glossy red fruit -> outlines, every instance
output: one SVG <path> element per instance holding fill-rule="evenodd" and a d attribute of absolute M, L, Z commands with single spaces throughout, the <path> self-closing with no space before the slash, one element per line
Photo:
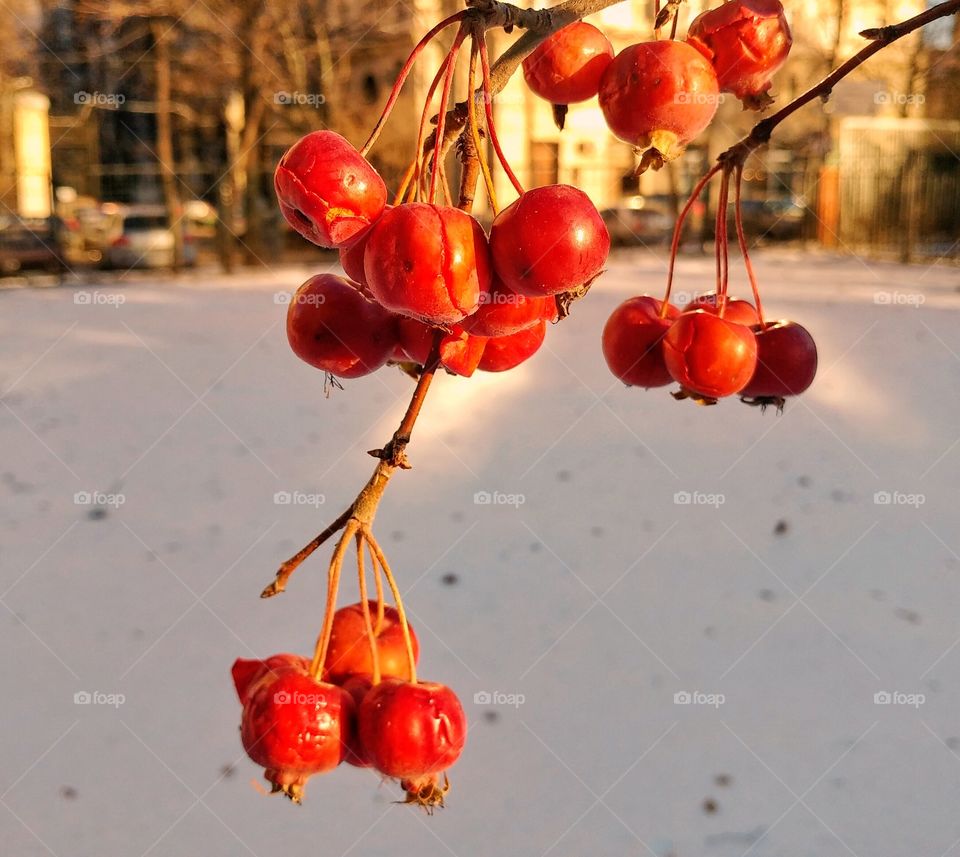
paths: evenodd
<path fill-rule="evenodd" d="M 544 342 L 547 325 L 547 321 L 540 321 L 532 327 L 506 336 L 488 339 L 478 366 L 481 371 L 492 372 L 508 371 L 523 363 L 537 352 Z"/>
<path fill-rule="evenodd" d="M 398 340 L 397 318 L 365 297 L 349 282 L 333 274 L 320 274 L 305 282 L 290 299 L 287 314 L 287 336 L 293 352 L 308 364 L 342 378 L 356 378 L 371 373 L 383 365 L 392 353 Z"/>
<path fill-rule="evenodd" d="M 757 359 L 757 341 L 753 331 L 748 327 L 723 319 L 701 310 L 679 315 L 662 341 L 665 363 L 670 374 L 684 389 L 708 398 L 717 398 L 734 394 L 744 388 L 753 374 Z"/>
<path fill-rule="evenodd" d="M 373 663 L 361 603 L 357 603 L 336 610 L 324 670 L 324 677 L 336 682 L 351 674 L 363 673 L 373 674 Z M 383 619 L 376 637 L 379 667 L 382 677 L 394 677 L 409 679 L 410 673 L 402 627 L 397 610 L 388 604 L 384 609 Z M 418 641 L 412 627 L 408 625 L 410 632 L 415 662 L 419 655 Z M 377 602 L 369 599 L 368 604 L 375 629 L 377 620 Z"/>
<path fill-rule="evenodd" d="M 274 178 L 275 189 L 282 213 L 290 225 L 305 238 L 322 247 L 340 247 L 359 237 L 382 213 L 386 200 L 386 190 L 383 180 L 374 169 L 346 139 L 333 132 L 324 130 L 313 132 L 303 137 L 286 152 L 278 164 Z"/>
<path fill-rule="evenodd" d="M 539 298 L 525 296 L 513 291 L 505 286 L 494 276 L 492 287 L 477 311 L 463 320 L 462 327 L 469 333 L 484 337 L 503 337 L 536 326 L 539 321 L 555 322 L 558 316 L 556 302 L 552 296 Z"/>
<path fill-rule="evenodd" d="M 486 338 L 470 334 L 460 325 L 455 325 L 443 334 L 440 346 L 440 358 L 441 366 L 452 374 L 470 378 L 476 370 L 484 350 Z M 400 343 L 408 359 L 423 366 L 427 361 L 436 329 L 414 319 L 402 317 L 398 321 L 399 327 Z"/>
<path fill-rule="evenodd" d="M 621 51 L 603 74 L 599 92 L 599 102 L 608 126 L 617 137 L 641 149 L 653 148 L 665 160 L 670 160 L 707 127 L 717 110 L 719 88 L 713 67 L 696 49 L 683 42 L 666 39 L 632 45 Z M 660 166 L 655 159 L 651 165 Z"/>
<path fill-rule="evenodd" d="M 569 104 L 588 100 L 597 94 L 600 78 L 613 58 L 614 51 L 607 37 L 597 28 L 591 24 L 579 21 L 565 27 L 549 36 L 523 61 L 523 72 L 526 83 L 535 94 L 555 104 Z"/>
<path fill-rule="evenodd" d="M 366 279 L 364 269 L 364 256 L 367 240 L 370 234 L 369 229 L 348 244 L 340 247 L 339 254 L 341 266 L 349 279 L 360 286 L 363 293 L 367 293 Z M 389 205 L 384 207 L 384 212 L 392 210 L 393 206 Z"/>
<path fill-rule="evenodd" d="M 749 382 L 740 392 L 743 397 L 776 400 L 802 393 L 812 384 L 817 371 L 818 357 L 815 341 L 809 332 L 802 326 L 792 321 L 781 320 L 755 329 L 758 354 L 756 368 Z"/>
<path fill-rule="evenodd" d="M 756 109 L 769 105 L 772 101 L 768 94 L 772 75 L 785 63 L 792 44 L 792 38 L 782 4 L 777 0 L 731 0 L 718 7 L 704 12 L 691 22 L 686 41 L 700 51 L 714 66 L 721 90 L 732 93 L 749 107 Z"/>
<path fill-rule="evenodd" d="M 672 379 L 664 361 L 662 341 L 680 310 L 668 304 L 665 317 L 661 318 L 662 301 L 649 296 L 638 296 L 626 300 L 616 308 L 607 321 L 602 334 L 602 348 L 605 359 L 612 374 L 629 386 L 641 386 L 647 388 L 660 387 L 671 383 Z"/>
<path fill-rule="evenodd" d="M 496 274 L 508 289 L 527 296 L 542 297 L 574 290 L 589 283 L 600 273 L 607 258 L 610 244 L 609 234 L 599 212 L 585 193 L 568 185 L 550 185 L 529 190 L 500 212 L 492 224 L 490 235 L 490 246 Z"/>
<path fill-rule="evenodd" d="M 339 683 L 342 689 L 352 697 L 357 712 L 363 700 L 372 687 L 372 677 L 368 674 L 356 674 L 342 678 Z M 354 723 L 344 760 L 353 767 L 368 768 L 371 764 L 368 754 L 359 738 L 359 734 Z"/>
<path fill-rule="evenodd" d="M 364 254 L 364 273 L 368 287 L 378 302 L 388 309 L 434 325 L 454 325 L 478 308 L 482 298 L 489 290 L 491 278 L 487 240 L 478 222 L 468 214 L 453 207 L 419 203 L 399 205 L 385 213 L 371 230 Z"/>
<path fill-rule="evenodd" d="M 759 324 L 759 316 L 754 305 L 745 300 L 727 297 L 726 304 L 723 317 L 729 321 L 748 326 Z M 697 296 L 684 308 L 683 312 L 690 312 L 701 309 L 712 314 L 719 314 L 719 303 L 717 293 L 712 292 Z"/>
<path fill-rule="evenodd" d="M 360 739 L 375 768 L 386 776 L 414 780 L 447 770 L 457 761 L 464 747 L 467 728 L 466 719 L 459 701 L 451 689 L 441 684 L 428 682 L 411 683 L 388 678 L 371 689 L 365 696 L 358 710 L 358 728 Z"/>
<path fill-rule="evenodd" d="M 270 657 L 264 660 L 252 659 L 237 659 L 232 666 L 231 672 L 235 688 L 241 704 L 245 704 L 255 684 L 266 676 L 273 676 L 288 670 L 305 671 L 309 669 L 309 661 L 301 656 L 287 653 L 281 653 Z"/>
<path fill-rule="evenodd" d="M 353 698 L 336 685 L 316 681 L 306 669 L 284 671 L 254 683 L 244 704 L 241 726 L 241 737 L 244 748 L 251 759 L 265 768 L 265 778 L 272 784 L 274 792 L 281 791 L 296 802 L 300 802 L 306 780 L 311 775 L 332 770 L 345 758 L 355 722 Z"/>

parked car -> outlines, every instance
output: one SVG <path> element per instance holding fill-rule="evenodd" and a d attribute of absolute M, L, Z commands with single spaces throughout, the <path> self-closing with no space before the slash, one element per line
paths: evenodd
<path fill-rule="evenodd" d="M 41 218 L 24 218 L 12 216 L 2 216 L 0 220 L 0 274 L 9 274 L 28 269 L 41 269 L 61 274 L 66 267 L 61 247 L 59 223 L 55 217 Z"/>
<path fill-rule="evenodd" d="M 662 243 L 670 240 L 674 225 L 673 218 L 664 210 L 658 207 L 647 205 L 642 198 L 631 198 L 623 205 L 605 209 L 600 213 L 609 232 L 613 246 L 629 246 Z"/>
<path fill-rule="evenodd" d="M 801 200 L 793 198 L 774 198 L 763 200 L 742 200 L 743 223 L 746 233 L 758 240 L 790 240 L 800 238 L 806 214 L 806 209 Z M 729 216 L 733 217 L 732 207 Z"/>
<path fill-rule="evenodd" d="M 110 219 L 104 231 L 106 243 L 102 251 L 102 261 L 105 266 L 116 268 L 151 268 L 172 267 L 174 263 L 174 249 L 175 239 L 166 210 L 161 206 L 120 206 L 109 204 L 103 207 Z M 192 241 L 185 234 L 184 249 L 184 263 L 190 265 L 195 263 L 196 251 Z"/>

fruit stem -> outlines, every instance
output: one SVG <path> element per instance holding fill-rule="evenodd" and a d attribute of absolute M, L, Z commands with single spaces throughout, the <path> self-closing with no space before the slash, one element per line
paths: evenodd
<path fill-rule="evenodd" d="M 511 168 L 501 148 L 496 131 L 492 107 L 493 96 L 490 75 L 489 59 L 486 44 L 485 33 L 479 39 L 479 48 L 483 78 L 483 98 L 487 122 L 487 128 L 490 139 L 502 167 L 519 195 L 523 195 L 524 189 Z"/>
<path fill-rule="evenodd" d="M 720 165 L 714 165 L 694 188 L 679 214 L 674 229 L 671 246 L 667 283 L 660 311 L 660 319 L 666 318 L 667 309 L 671 295 L 676 261 L 679 249 L 681 235 L 684 222 L 693 205 L 709 181 L 720 169 Z"/>
<path fill-rule="evenodd" d="M 363 558 L 364 550 L 364 539 L 362 533 L 358 530 L 355 534 L 358 570 L 359 594 L 367 637 L 370 648 L 372 671 L 371 681 L 373 685 L 379 684 L 380 678 L 379 656 L 377 642 L 377 631 L 374 630 L 367 598 L 366 578 Z"/>
<path fill-rule="evenodd" d="M 494 185 L 489 165 L 479 131 L 477 120 L 475 100 L 471 97 L 467 99 L 468 119 L 468 125 L 477 159 L 484 178 L 488 199 L 494 216 L 500 213 Z M 468 75 L 468 92 L 473 93 L 475 89 L 475 83 L 477 64 L 479 60 L 479 40 L 484 37 L 475 31 L 472 38 L 470 65 Z"/>
<path fill-rule="evenodd" d="M 310 670 L 311 675 L 318 681 L 320 681 L 327 654 L 332 628 L 344 555 L 351 539 L 358 530 L 360 526 L 359 522 L 352 518 L 347 522 L 342 535 L 335 548 L 328 570 L 328 580 L 324 622 L 315 647 L 315 651 Z"/>
<path fill-rule="evenodd" d="M 447 109 L 456 63 L 460 48 L 468 32 L 462 23 L 445 62 L 444 84 L 442 92 L 437 124 L 435 134 L 433 165 L 428 196 L 428 201 L 433 204 L 435 197 L 437 182 L 440 171 L 440 166 L 443 156 L 443 148 L 439 143 L 443 138 L 444 127 L 446 120 Z"/>
<path fill-rule="evenodd" d="M 361 155 L 365 157 L 378 138 L 398 99 L 402 88 L 417 58 L 429 42 L 445 28 L 463 19 L 468 14 L 468 10 L 461 10 L 440 22 L 427 33 L 414 48 L 398 75 L 381 115 L 366 141 L 359 151 Z"/>
<path fill-rule="evenodd" d="M 377 615 L 375 627 L 375 634 L 379 636 L 382 630 L 385 612 L 384 592 L 383 587 L 382 572 L 377 564 L 372 549 L 370 549 L 371 564 L 374 571 L 375 588 L 377 599 Z"/>
<path fill-rule="evenodd" d="M 756 309 L 759 319 L 761 330 L 765 328 L 766 324 L 764 318 L 759 288 L 749 253 L 742 221 L 741 200 L 741 191 L 743 167 L 738 164 L 735 171 L 735 224 L 739 245 L 752 290 Z"/>
<path fill-rule="evenodd" d="M 407 170 L 395 195 L 392 203 L 395 207 L 401 204 L 415 172 L 417 165 L 417 159 L 414 158 Z"/>
<path fill-rule="evenodd" d="M 410 197 L 407 201 L 412 201 L 419 197 L 419 192 L 421 180 L 421 167 L 423 155 L 425 134 L 429 111 L 437 88 L 445 73 L 446 63 L 442 62 L 435 75 L 428 89 L 421 114 L 414 160 L 413 182 L 410 189 Z"/>
<path fill-rule="evenodd" d="M 410 683 L 417 684 L 416 664 L 411 635 L 402 600 L 397 584 L 385 557 L 380 547 L 369 528 L 365 527 L 362 531 L 365 538 L 373 551 L 374 555 L 382 570 L 393 596 L 402 629 L 409 667 Z"/>
<path fill-rule="evenodd" d="M 729 266 L 727 228 L 727 214 L 729 190 L 729 182 L 730 170 L 725 166 L 722 171 L 721 182 L 717 206 L 715 234 L 715 243 L 717 278 L 718 314 L 720 318 L 724 318 L 727 302 L 727 298 Z"/>

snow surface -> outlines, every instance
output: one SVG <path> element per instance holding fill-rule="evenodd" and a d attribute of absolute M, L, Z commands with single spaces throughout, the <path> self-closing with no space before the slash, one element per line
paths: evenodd
<path fill-rule="evenodd" d="M 289 268 L 231 279 L 207 274 L 106 283 L 77 304 L 78 286 L 0 292 L 0 498 L 0 645 L 2 652 L 0 850 L 11 857 L 234 857 L 238 855 L 633 855 L 937 857 L 960 850 L 960 514 L 960 272 L 955 268 L 904 267 L 797 251 L 770 251 L 757 257 L 770 315 L 794 317 L 815 333 L 822 367 L 813 389 L 779 416 L 726 401 L 712 409 L 621 386 L 607 372 L 598 346 L 601 326 L 614 305 L 631 294 L 662 290 L 664 258 L 643 252 L 622 254 L 535 359 L 511 374 L 437 380 L 410 448 L 414 471 L 397 475 L 376 521 L 422 642 L 421 675 L 452 685 L 464 702 L 472 727 L 446 809 L 432 816 L 394 804 L 399 789 L 351 767 L 311 781 L 302 808 L 257 793 L 258 770 L 243 757 L 229 667 L 235 657 L 311 648 L 321 617 L 327 551 L 315 556 L 276 600 L 257 599 L 278 564 L 338 513 L 372 471 L 365 451 L 383 443 L 399 420 L 412 382 L 387 369 L 324 397 L 322 376 L 297 360 L 286 346 L 279 294 L 296 287 L 307 271 Z M 711 288 L 711 260 L 682 258 L 678 284 L 683 291 Z M 476 505 L 479 491 L 523 495 L 522 505 Z M 124 496 L 117 507 L 76 504 L 78 491 Z M 82 691 L 124 695 L 120 705 L 74 703 Z M 323 494 L 323 504 L 277 505 L 274 494 Z M 723 704 L 674 704 L 683 691 L 723 695 Z M 874 704 L 883 691 L 924 695 L 919 704 Z M 474 703 L 483 692 L 522 695 L 520 705 Z M 723 497 L 720 505 L 675 503 L 683 491 Z M 897 492 L 897 503 L 875 503 L 875 492 Z"/>

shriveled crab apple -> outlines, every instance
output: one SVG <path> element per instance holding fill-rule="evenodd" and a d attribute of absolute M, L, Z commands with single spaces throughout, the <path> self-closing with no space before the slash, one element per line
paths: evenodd
<path fill-rule="evenodd" d="M 487 239 L 478 222 L 468 214 L 453 207 L 420 203 L 399 205 L 382 215 L 367 238 L 364 253 L 364 273 L 368 290 L 383 307 L 432 325 L 454 325 L 476 310 L 489 289 L 491 279 Z"/>
<path fill-rule="evenodd" d="M 281 792 L 298 804 L 302 800 L 305 783 L 310 776 L 332 770 L 345 759 L 354 726 L 354 699 L 338 686 L 316 680 L 305 666 L 290 663 L 290 667 L 268 672 L 238 693 L 242 701 L 241 740 L 249 757 L 264 768 L 272 793 Z"/>
<path fill-rule="evenodd" d="M 310 133 L 299 140 L 283 155 L 276 169 L 274 178 L 275 188 L 281 211 L 290 225 L 305 238 L 323 247 L 337 248 L 357 239 L 382 213 L 386 200 L 386 188 L 379 174 L 345 138 L 331 131 L 323 130 Z"/>
<path fill-rule="evenodd" d="M 745 108 L 758 110 L 773 104 L 769 92 L 772 75 L 785 63 L 792 44 L 792 38 L 782 3 L 777 0 L 731 0 L 715 8 L 703 12 L 691 23 L 686 38 L 687 42 L 701 52 L 713 65 L 722 91 L 730 92 L 743 102 Z"/>

